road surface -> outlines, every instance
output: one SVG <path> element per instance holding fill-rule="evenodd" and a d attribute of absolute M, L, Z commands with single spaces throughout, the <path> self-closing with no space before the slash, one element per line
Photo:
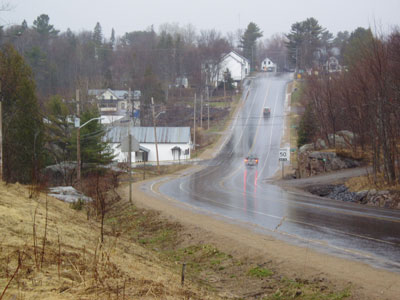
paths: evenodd
<path fill-rule="evenodd" d="M 268 183 L 267 179 L 274 175 L 279 168 L 278 153 L 283 132 L 286 86 L 290 79 L 289 75 L 262 74 L 252 79 L 241 110 L 233 121 L 231 133 L 225 145 L 215 159 L 203 163 L 207 166 L 200 171 L 162 184 L 158 192 L 201 209 L 216 216 L 220 215 L 238 222 L 243 222 L 254 225 L 257 231 L 272 235 L 291 243 L 303 245 L 317 250 L 359 261 L 400 273 L 400 212 L 383 209 L 379 209 L 306 195 L 288 192 L 277 186 Z M 249 153 L 259 156 L 259 163 L 257 167 L 246 167 L 243 160 Z M 264 119 L 262 109 L 266 106 L 271 107 L 271 115 Z"/>

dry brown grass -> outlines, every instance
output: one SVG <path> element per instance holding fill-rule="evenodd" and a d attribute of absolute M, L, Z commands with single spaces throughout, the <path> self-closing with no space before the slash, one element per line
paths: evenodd
<path fill-rule="evenodd" d="M 400 184 L 389 184 L 385 179 L 383 173 L 379 173 L 374 180 L 374 178 L 372 174 L 367 175 L 358 177 L 352 178 L 346 181 L 345 185 L 349 188 L 349 191 L 353 192 L 357 192 L 365 190 L 373 190 L 371 189 L 379 190 L 383 190 L 400 191 Z"/>
<path fill-rule="evenodd" d="M 46 241 L 44 240 L 46 223 L 45 195 L 41 194 L 35 199 L 30 199 L 28 189 L 20 185 L 5 185 L 0 182 L 0 225 L 2 234 L 0 238 L 0 296 L 9 281 L 10 283 L 3 299 L 136 299 L 206 299 L 210 297 L 189 282 L 184 287 L 180 287 L 180 275 L 163 268 L 159 259 L 137 244 L 133 244 L 129 238 L 125 237 L 117 230 L 113 232 L 108 225 L 104 244 L 99 243 L 99 224 L 95 221 L 87 221 L 85 212 L 72 210 L 68 204 L 49 197 L 48 202 Z M 34 224 L 36 229 L 36 250 L 40 259 L 46 244 L 42 266 L 38 269 L 34 253 L 33 230 Z M 21 267 L 17 270 L 19 260 Z M 33 221 L 36 210 L 35 224 Z M 12 278 L 16 270 L 17 274 Z"/>

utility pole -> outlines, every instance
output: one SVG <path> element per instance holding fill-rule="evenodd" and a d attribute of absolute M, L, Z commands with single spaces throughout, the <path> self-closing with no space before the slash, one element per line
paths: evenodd
<path fill-rule="evenodd" d="M 193 133 L 194 131 L 193 136 L 194 136 L 193 141 L 193 148 L 195 151 L 196 145 L 196 94 L 195 92 L 194 99 L 194 122 Z"/>
<path fill-rule="evenodd" d="M 159 163 L 158 146 L 157 140 L 156 127 L 155 112 L 154 101 L 152 96 L 151 98 L 152 109 L 153 123 L 154 131 L 155 145 L 156 151 L 157 167 L 157 171 L 159 174 Z"/>
<path fill-rule="evenodd" d="M 210 127 L 210 107 L 209 94 L 209 90 L 207 85 L 207 91 L 206 89 L 207 95 L 207 105 L 208 113 L 207 126 L 208 131 Z"/>
<path fill-rule="evenodd" d="M 2 104 L 3 100 L 1 86 L 1 81 L 0 84 L 0 181 L 3 181 L 3 143 L 2 126 Z"/>
<path fill-rule="evenodd" d="M 201 94 L 201 100 L 200 115 L 200 127 L 203 128 L 203 94 Z"/>
<path fill-rule="evenodd" d="M 224 102 L 226 98 L 226 88 L 225 83 L 226 79 L 224 75 L 223 87 L 224 91 Z"/>
<path fill-rule="evenodd" d="M 79 188 L 82 189 L 81 178 L 81 158 L 80 139 L 80 123 L 79 126 L 77 128 L 77 181 L 78 179 Z M 76 96 L 77 114 L 77 118 L 80 118 L 80 110 L 79 89 L 77 89 L 76 92 Z"/>
<path fill-rule="evenodd" d="M 129 171 L 129 202 L 132 204 L 132 166 L 132 140 L 130 132 L 130 125 L 128 128 L 128 144 L 129 142 L 128 151 L 129 151 L 128 153 Z"/>
<path fill-rule="evenodd" d="M 254 71 L 254 65 L 253 50 L 254 46 L 251 46 L 251 62 L 250 71 Z"/>
<path fill-rule="evenodd" d="M 130 120 L 134 121 L 131 123 L 135 124 L 134 113 L 134 101 L 132 101 L 131 94 L 131 89 L 129 86 L 128 91 L 128 102 L 131 106 L 131 116 Z"/>

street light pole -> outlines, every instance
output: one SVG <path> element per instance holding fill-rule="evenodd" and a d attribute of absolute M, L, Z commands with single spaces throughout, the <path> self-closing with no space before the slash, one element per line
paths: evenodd
<path fill-rule="evenodd" d="M 0 181 L 3 181 L 3 143 L 2 126 L 2 101 L 1 86 L 1 82 L 0 84 Z"/>
<path fill-rule="evenodd" d="M 196 146 L 196 94 L 195 92 L 194 99 L 194 116 L 193 120 L 194 118 L 193 131 L 193 141 L 194 139 L 193 146 L 193 150 L 195 150 Z"/>
<path fill-rule="evenodd" d="M 77 179 L 79 186 L 80 189 L 82 189 L 81 182 L 81 160 L 80 141 L 80 126 L 78 126 L 77 131 Z M 80 116 L 80 112 L 79 93 L 79 89 L 77 89 L 76 91 L 76 95 L 77 113 L 77 117 L 79 120 Z"/>
<path fill-rule="evenodd" d="M 92 121 L 101 119 L 101 117 L 99 117 L 93 118 L 84 123 L 85 124 L 80 125 L 80 114 L 79 95 L 79 91 L 77 88 L 76 92 L 77 112 L 77 116 L 79 120 L 79 121 L 78 125 L 77 122 L 75 125 L 77 129 L 77 179 L 79 186 L 80 189 L 82 189 L 81 178 L 81 156 L 80 137 L 80 129 L 85 126 Z"/>
<path fill-rule="evenodd" d="M 154 131 L 155 145 L 156 151 L 157 169 L 158 174 L 159 172 L 159 160 L 158 147 L 157 138 L 156 127 L 156 123 L 155 110 L 153 97 L 151 97 L 152 110 L 153 122 Z"/>

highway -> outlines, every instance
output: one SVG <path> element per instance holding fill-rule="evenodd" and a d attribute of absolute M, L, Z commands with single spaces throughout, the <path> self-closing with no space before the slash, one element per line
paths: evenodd
<path fill-rule="evenodd" d="M 244 93 L 243 106 L 233 121 L 224 146 L 214 159 L 202 162 L 204 166 L 200 171 L 162 183 L 159 189 L 160 193 L 188 204 L 216 217 L 222 216 L 238 223 L 251 224 L 256 231 L 270 235 L 291 243 L 308 247 L 342 257 L 364 262 L 374 266 L 400 273 L 400 212 L 386 209 L 368 207 L 360 205 L 289 192 L 269 183 L 268 179 L 279 170 L 278 154 L 284 127 L 284 109 L 287 83 L 291 80 L 289 74 L 279 75 L 264 73 L 251 80 Z M 249 167 L 244 164 L 244 158 L 251 153 L 259 157 L 259 164 L 255 167 Z M 263 118 L 262 110 L 265 106 L 271 107 L 271 116 Z"/>

